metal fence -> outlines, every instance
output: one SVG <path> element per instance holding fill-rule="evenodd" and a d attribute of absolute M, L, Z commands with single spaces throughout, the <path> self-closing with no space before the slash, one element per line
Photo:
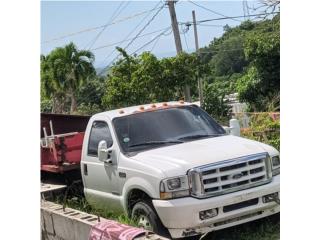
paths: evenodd
<path fill-rule="evenodd" d="M 242 128 L 247 129 L 245 128 L 250 128 L 250 123 L 255 120 L 259 117 L 263 116 L 267 117 L 268 116 L 273 120 L 275 121 L 280 120 L 280 112 L 239 112 L 237 113 L 232 113 L 232 117 L 239 120 L 240 126 Z"/>

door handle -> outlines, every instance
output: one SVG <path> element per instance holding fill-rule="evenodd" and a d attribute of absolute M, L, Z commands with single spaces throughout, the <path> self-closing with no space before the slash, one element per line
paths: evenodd
<path fill-rule="evenodd" d="M 84 174 L 86 177 L 88 174 L 87 164 L 83 164 L 83 168 Z"/>

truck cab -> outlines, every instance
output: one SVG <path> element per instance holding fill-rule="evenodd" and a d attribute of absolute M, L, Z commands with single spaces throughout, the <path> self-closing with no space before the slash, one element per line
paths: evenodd
<path fill-rule="evenodd" d="M 198 235 L 262 218 L 279 212 L 280 182 L 280 163 L 279 152 L 274 148 L 266 144 L 227 134 L 224 129 L 207 113 L 199 107 L 193 104 L 180 101 L 175 102 L 148 104 L 109 111 L 97 114 L 90 118 L 84 136 L 81 158 L 81 172 L 86 199 L 93 207 L 111 210 L 115 212 L 124 212 L 129 216 L 136 219 L 139 225 L 151 231 L 176 238 Z"/>

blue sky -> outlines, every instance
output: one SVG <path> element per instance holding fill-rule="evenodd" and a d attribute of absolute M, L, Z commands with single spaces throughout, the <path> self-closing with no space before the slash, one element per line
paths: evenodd
<path fill-rule="evenodd" d="M 63 46 L 72 41 L 80 48 L 87 48 L 102 28 L 75 35 L 55 41 L 49 40 L 72 33 L 106 24 L 116 9 L 123 9 L 119 16 L 113 21 L 117 21 L 144 11 L 150 10 L 156 6 L 159 1 L 130 1 L 130 3 L 118 1 L 41 1 L 41 54 L 47 54 L 56 47 Z M 135 28 L 148 13 L 136 17 L 107 27 L 106 27 L 91 49 L 121 41 Z M 198 29 L 199 43 L 200 47 L 207 46 L 214 37 L 220 37 L 223 33 L 223 25 L 237 26 L 240 22 L 229 19 L 228 20 L 212 21 L 205 24 L 215 25 L 216 26 L 198 25 Z M 180 1 L 175 5 L 178 22 L 186 22 L 192 20 L 192 10 L 196 10 L 196 16 L 197 20 L 211 19 L 221 17 L 214 13 L 199 7 L 187 1 Z M 193 0 L 198 4 L 228 16 L 234 16 L 243 15 L 243 1 L 199 1 Z M 152 51 L 157 57 L 170 56 L 175 54 L 175 47 L 173 35 L 172 33 L 167 36 L 162 36 L 159 40 L 154 42 L 137 52 L 138 54 L 144 51 Z M 168 8 L 164 7 L 151 23 L 142 33 L 143 34 L 152 32 L 163 28 L 170 27 L 170 17 Z M 115 46 L 111 46 L 96 50 L 92 50 L 96 57 L 95 64 L 96 67 L 102 67 L 108 65 L 117 55 L 117 51 L 110 55 Z M 193 28 L 191 26 L 188 32 L 180 35 L 184 51 L 194 51 L 195 47 L 193 32 Z M 138 38 L 126 49 L 129 54 L 133 52 L 155 37 L 162 32 L 158 32 L 153 34 Z M 131 35 L 130 38 L 134 37 L 157 11 L 155 9 Z M 257 2 L 252 1 L 248 1 L 249 6 L 257 5 Z M 124 47 L 128 42 L 127 42 L 118 45 Z M 158 5 L 162 5 L 164 1 Z"/>

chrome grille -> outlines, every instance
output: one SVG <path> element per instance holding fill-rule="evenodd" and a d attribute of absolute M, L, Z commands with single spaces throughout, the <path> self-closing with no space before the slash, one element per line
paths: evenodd
<path fill-rule="evenodd" d="M 259 154 L 251 155 L 235 159 L 224 161 L 195 168 L 189 171 L 189 179 L 192 190 L 192 195 L 202 198 L 206 197 L 219 195 L 245 189 L 263 184 L 271 181 L 271 169 L 269 157 L 267 153 L 261 153 Z"/>

